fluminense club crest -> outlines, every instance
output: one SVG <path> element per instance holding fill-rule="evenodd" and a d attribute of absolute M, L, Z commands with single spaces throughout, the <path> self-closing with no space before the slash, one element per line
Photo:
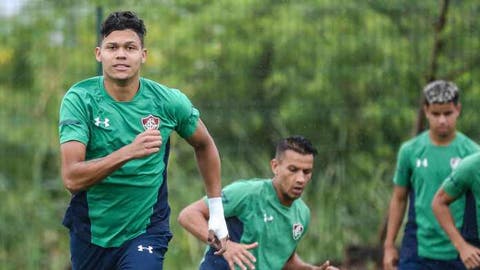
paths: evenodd
<path fill-rule="evenodd" d="M 293 223 L 293 231 L 292 229 L 293 235 L 293 239 L 296 240 L 300 239 L 301 235 L 302 236 L 304 229 L 303 225 L 299 223 L 295 223 L 294 225 Z"/>
<path fill-rule="evenodd" d="M 452 169 L 455 169 L 458 165 L 460 163 L 461 159 L 460 157 L 453 157 L 455 158 L 451 158 L 450 161 L 450 165 Z"/>
<path fill-rule="evenodd" d="M 145 130 L 154 129 L 159 129 L 160 123 L 160 119 L 150 114 L 150 115 L 141 119 L 142 124 Z"/>

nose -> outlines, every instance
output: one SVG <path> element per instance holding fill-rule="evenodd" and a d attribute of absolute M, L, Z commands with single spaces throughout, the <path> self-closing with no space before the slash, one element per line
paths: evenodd
<path fill-rule="evenodd" d="M 444 115 L 440 115 L 439 120 L 440 123 L 446 123 L 447 121 L 447 117 Z"/>
<path fill-rule="evenodd" d="M 296 177 L 296 182 L 298 183 L 305 184 L 309 179 L 309 175 L 304 173 L 305 172 L 300 171 L 300 173 L 299 171 Z"/>
<path fill-rule="evenodd" d="M 125 58 L 126 56 L 126 50 L 124 48 L 120 47 L 117 51 L 116 49 L 116 58 Z"/>

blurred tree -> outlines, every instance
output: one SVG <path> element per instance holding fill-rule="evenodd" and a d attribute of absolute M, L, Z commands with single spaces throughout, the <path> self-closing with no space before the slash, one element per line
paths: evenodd
<path fill-rule="evenodd" d="M 477 18 L 480 8 L 478 0 L 450 1 L 443 31 L 435 33 L 435 26 L 442 9 L 439 1 L 370 1 L 324 0 L 287 1 L 261 0 L 220 1 L 166 0 L 110 1 L 89 0 L 75 1 L 34 0 L 26 2 L 19 14 L 0 20 L 0 63 L 3 72 L 0 76 L 0 196 L 0 218 L 10 221 L 0 226 L 0 262 L 7 269 L 61 269 L 46 267 L 51 262 L 58 266 L 66 261 L 68 251 L 67 236 L 60 226 L 60 220 L 69 198 L 59 180 L 57 124 L 58 105 L 65 91 L 75 82 L 96 74 L 97 65 L 93 53 L 96 42 L 96 7 L 101 6 L 105 15 L 116 9 L 133 9 L 143 17 L 147 25 L 148 59 L 142 75 L 184 91 L 200 110 L 221 151 L 224 183 L 243 177 L 270 176 L 267 162 L 273 152 L 273 143 L 280 137 L 292 134 L 302 134 L 310 138 L 320 150 L 313 184 L 304 196 L 311 206 L 313 219 L 307 239 L 299 248 L 306 260 L 321 260 L 328 257 L 341 258 L 346 245 L 363 243 L 376 244 L 377 229 L 384 215 L 389 197 L 396 151 L 401 142 L 412 135 L 420 91 L 432 72 L 432 51 L 434 44 L 440 44 L 435 64 L 435 77 L 455 80 L 461 89 L 464 111 L 458 127 L 473 138 L 479 138 L 478 116 L 473 108 L 480 101 L 478 39 L 480 29 Z M 204 247 L 177 227 L 174 220 L 180 208 L 203 193 L 191 150 L 174 137 L 172 141 L 172 154 L 169 170 L 174 238 L 166 260 L 167 269 L 195 269 Z M 29 231 L 30 248 L 35 255 L 26 263 L 22 254 L 23 231 Z M 25 217 L 32 217 L 32 224 L 25 222 Z"/>

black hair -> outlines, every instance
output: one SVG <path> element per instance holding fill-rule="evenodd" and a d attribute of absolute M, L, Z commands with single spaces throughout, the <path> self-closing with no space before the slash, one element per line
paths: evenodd
<path fill-rule="evenodd" d="M 139 18 L 134 12 L 130 11 L 120 11 L 118 12 L 114 12 L 109 15 L 102 24 L 100 32 L 102 39 L 109 35 L 113 31 L 121 30 L 130 29 L 137 33 L 141 41 L 141 45 L 144 46 L 144 36 L 146 36 L 146 28 L 142 19 Z"/>
<path fill-rule="evenodd" d="M 315 157 L 317 155 L 317 151 L 310 141 L 304 137 L 299 135 L 295 135 L 283 139 L 278 142 L 276 148 L 276 156 L 277 158 L 283 154 L 286 150 L 291 150 L 304 155 L 311 154 Z"/>

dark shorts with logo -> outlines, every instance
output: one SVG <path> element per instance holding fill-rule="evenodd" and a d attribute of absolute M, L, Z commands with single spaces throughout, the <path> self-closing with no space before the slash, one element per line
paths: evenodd
<path fill-rule="evenodd" d="M 115 248 L 104 248 L 85 241 L 81 239 L 73 233 L 70 233 L 70 245 L 72 269 L 75 270 L 128 270 L 132 269 L 153 270 L 159 270 L 163 269 L 164 256 L 167 251 L 169 242 L 172 237 L 170 233 L 164 234 L 150 234 L 146 233 L 124 243 L 121 247 Z"/>

